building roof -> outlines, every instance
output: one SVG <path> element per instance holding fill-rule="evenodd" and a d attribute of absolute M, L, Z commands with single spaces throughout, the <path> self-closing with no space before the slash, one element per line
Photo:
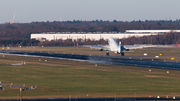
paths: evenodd
<path fill-rule="evenodd" d="M 161 33 L 174 32 L 180 32 L 180 30 L 126 30 L 127 33 Z"/>

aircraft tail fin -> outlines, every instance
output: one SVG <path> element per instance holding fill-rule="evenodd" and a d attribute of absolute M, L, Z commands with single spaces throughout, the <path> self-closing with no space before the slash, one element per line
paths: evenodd
<path fill-rule="evenodd" d="M 121 45 L 121 38 L 119 42 L 120 51 L 123 52 L 133 52 L 135 51 L 130 51 L 130 50 L 125 48 L 125 47 Z"/>

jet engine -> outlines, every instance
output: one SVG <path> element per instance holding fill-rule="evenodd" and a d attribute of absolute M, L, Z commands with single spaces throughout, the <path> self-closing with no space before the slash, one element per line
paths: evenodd
<path fill-rule="evenodd" d="M 103 49 L 99 49 L 99 51 L 103 51 Z"/>

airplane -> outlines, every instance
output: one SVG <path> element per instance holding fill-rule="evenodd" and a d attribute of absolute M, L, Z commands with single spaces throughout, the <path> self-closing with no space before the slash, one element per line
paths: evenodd
<path fill-rule="evenodd" d="M 100 50 L 101 51 L 106 50 L 106 56 L 109 56 L 109 52 L 113 52 L 117 54 L 121 54 L 121 56 L 124 56 L 124 52 L 133 52 L 135 51 L 130 51 L 130 49 L 147 48 L 145 47 L 154 47 L 157 45 L 134 45 L 122 46 L 121 44 L 121 40 L 118 45 L 117 41 L 113 38 L 112 37 L 108 39 L 108 44 L 110 45 L 102 46 L 98 46 L 84 45 L 77 45 L 83 47 L 95 48 Z"/>

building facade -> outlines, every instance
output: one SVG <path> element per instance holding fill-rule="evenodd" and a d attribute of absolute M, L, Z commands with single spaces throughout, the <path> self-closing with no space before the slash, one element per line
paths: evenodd
<path fill-rule="evenodd" d="M 138 37 L 143 36 L 156 35 L 159 33 L 81 33 L 83 32 L 79 33 L 81 32 L 77 33 L 71 33 L 67 32 L 57 33 L 50 32 L 52 33 L 39 33 L 41 34 L 37 33 L 31 34 L 31 39 L 34 39 L 42 41 L 48 40 L 48 41 L 61 39 L 65 40 L 66 39 L 70 39 L 74 40 L 81 39 L 85 40 L 88 39 L 94 40 L 105 39 L 105 40 L 110 38 L 110 37 L 122 39 L 120 38 L 126 38 L 134 36 Z"/>

